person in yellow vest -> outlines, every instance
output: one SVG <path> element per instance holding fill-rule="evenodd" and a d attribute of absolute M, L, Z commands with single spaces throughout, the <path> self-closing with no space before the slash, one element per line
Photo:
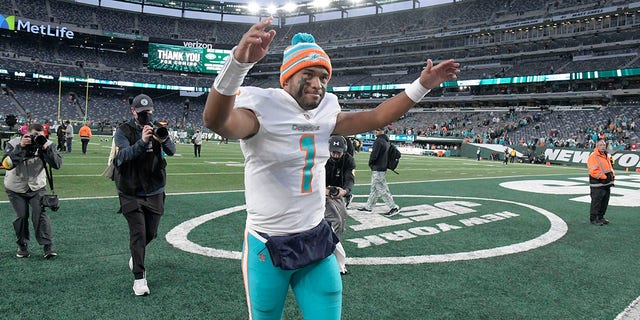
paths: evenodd
<path fill-rule="evenodd" d="M 510 159 L 511 163 L 514 163 L 515 162 L 516 154 L 517 156 L 516 151 L 516 150 L 512 148 L 510 152 Z"/>
<path fill-rule="evenodd" d="M 607 144 L 605 140 L 598 140 L 596 147 L 589 157 L 587 162 L 587 166 L 589 171 L 589 179 L 591 203 L 590 208 L 590 223 L 599 226 L 609 224 L 608 220 L 604 218 L 608 205 L 612 186 L 614 186 L 615 174 L 612 165 L 611 156 L 606 152 Z"/>
<path fill-rule="evenodd" d="M 80 129 L 78 133 L 78 134 L 81 138 L 82 147 L 82 151 L 83 155 L 87 153 L 87 147 L 91 137 L 92 137 L 92 132 L 89 126 L 89 124 L 87 121 Z"/>

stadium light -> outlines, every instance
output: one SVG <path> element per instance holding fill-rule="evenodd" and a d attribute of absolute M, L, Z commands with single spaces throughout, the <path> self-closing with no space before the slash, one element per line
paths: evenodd
<path fill-rule="evenodd" d="M 267 12 L 271 15 L 275 15 L 277 13 L 278 9 L 274 4 L 270 4 L 267 8 Z"/>
<path fill-rule="evenodd" d="M 283 8 L 285 11 L 290 13 L 295 11 L 297 10 L 297 6 L 296 4 L 292 2 L 287 2 L 283 7 Z"/>
<path fill-rule="evenodd" d="M 325 8 L 329 6 L 330 2 L 330 0 L 314 0 L 311 5 L 317 8 Z"/>
<path fill-rule="evenodd" d="M 257 3 L 253 2 L 247 4 L 247 9 L 250 13 L 254 14 L 259 12 L 260 11 L 260 7 Z"/>

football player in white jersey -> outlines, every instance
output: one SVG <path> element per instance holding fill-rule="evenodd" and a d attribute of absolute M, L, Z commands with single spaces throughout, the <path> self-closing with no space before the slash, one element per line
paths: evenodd
<path fill-rule="evenodd" d="M 342 113 L 336 96 L 325 91 L 332 74 L 330 58 L 310 34 L 296 34 L 284 52 L 280 78 L 281 89 L 267 89 L 252 87 L 241 87 L 244 78 L 253 65 L 265 56 L 276 34 L 276 30 L 267 30 L 274 18 L 270 17 L 255 24 L 245 33 L 216 79 L 206 102 L 203 118 L 206 127 L 226 138 L 239 139 L 245 159 L 245 196 L 247 216 L 242 261 L 242 267 L 250 319 L 281 319 L 287 293 L 290 286 L 305 319 L 340 319 L 342 304 L 342 283 L 333 251 L 337 239 L 323 218 L 325 209 L 325 164 L 329 156 L 328 140 L 331 135 L 351 135 L 382 127 L 398 119 L 430 91 L 446 80 L 455 79 L 460 65 L 453 60 L 444 61 L 435 66 L 430 59 L 418 78 L 401 93 L 368 111 Z"/>

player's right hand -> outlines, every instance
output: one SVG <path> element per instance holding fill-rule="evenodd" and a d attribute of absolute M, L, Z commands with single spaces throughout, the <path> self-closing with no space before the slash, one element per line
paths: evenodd
<path fill-rule="evenodd" d="M 267 54 L 270 44 L 275 37 L 276 31 L 272 29 L 266 32 L 266 28 L 270 26 L 273 19 L 273 17 L 269 17 L 253 25 L 243 36 L 234 52 L 234 57 L 238 62 L 245 63 L 253 63 L 257 62 Z"/>

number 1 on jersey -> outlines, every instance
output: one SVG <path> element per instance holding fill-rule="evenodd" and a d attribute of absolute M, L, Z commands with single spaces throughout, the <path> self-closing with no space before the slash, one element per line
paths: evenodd
<path fill-rule="evenodd" d="M 313 176 L 312 169 L 314 165 L 315 159 L 315 148 L 314 135 L 310 134 L 305 134 L 300 137 L 300 151 L 306 152 L 305 159 L 304 167 L 302 169 L 302 176 L 301 193 L 308 193 L 312 192 L 312 184 Z"/>

